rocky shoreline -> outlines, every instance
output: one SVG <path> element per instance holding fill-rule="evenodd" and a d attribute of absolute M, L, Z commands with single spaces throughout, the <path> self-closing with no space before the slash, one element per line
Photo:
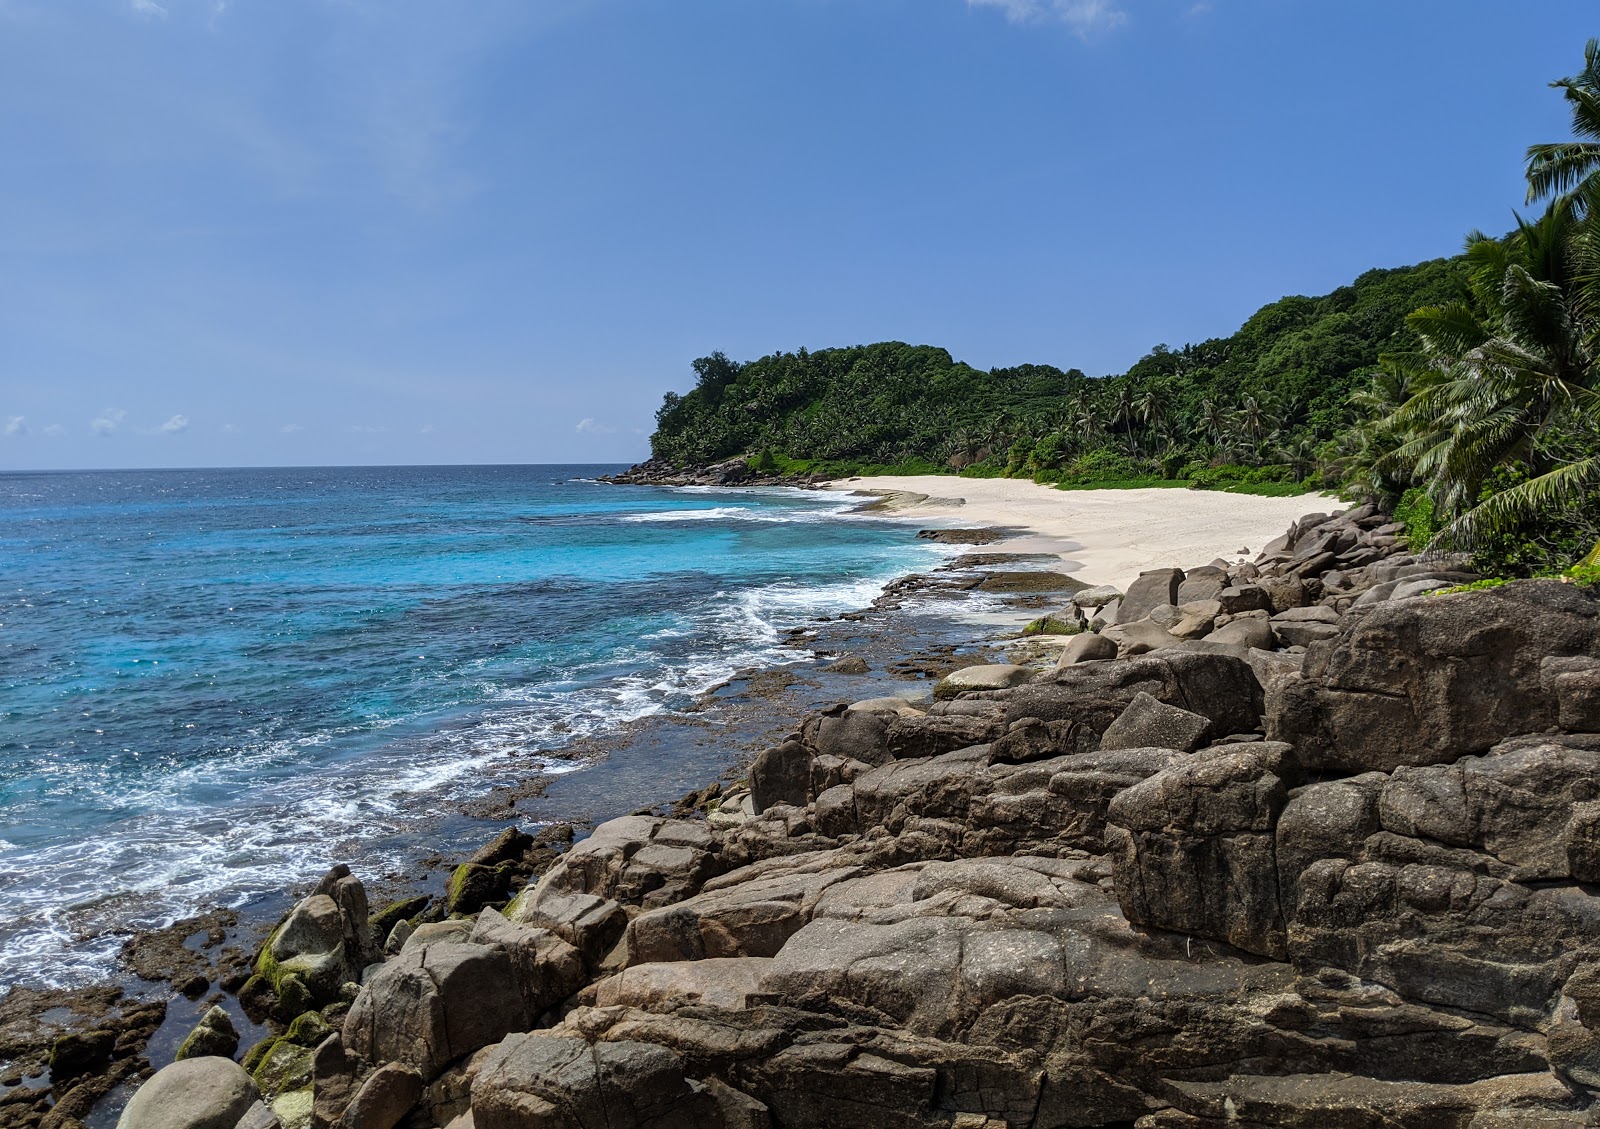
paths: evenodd
<path fill-rule="evenodd" d="M 1551 580 L 1476 589 L 1461 562 L 1410 557 L 1386 516 L 1365 508 L 1304 518 L 1254 560 L 1148 571 L 1121 593 L 1004 570 L 924 582 L 1016 593 L 1040 612 L 1029 647 L 1051 664 L 953 662 L 931 702 L 882 696 L 815 712 L 754 760 L 746 787 L 708 786 L 664 813 L 610 819 L 573 844 L 509 830 L 453 872 L 447 904 L 370 906 L 359 879 L 337 866 L 264 942 L 238 997 L 271 1027 L 235 1064 L 226 1016 L 208 1013 L 190 1037 L 193 1055 L 155 1074 L 124 1113 L 122 1127 L 491 1129 L 889 1126 L 999 1129 L 1408 1126 L 1471 1129 L 1590 1125 L 1600 1068 L 1600 593 Z M 53 1111 L 8 1123 L 72 1125 L 74 1114 Z"/>
<path fill-rule="evenodd" d="M 789 475 L 757 472 L 751 468 L 746 457 L 738 457 L 702 467 L 679 467 L 661 459 L 650 459 L 615 475 L 600 476 L 598 481 L 621 485 L 672 486 L 732 486 L 749 487 L 786 486 L 806 488 L 816 487 L 830 480 L 826 475 Z"/>

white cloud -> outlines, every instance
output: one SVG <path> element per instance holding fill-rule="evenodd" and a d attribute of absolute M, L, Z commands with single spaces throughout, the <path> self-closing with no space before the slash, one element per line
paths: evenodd
<path fill-rule="evenodd" d="M 364 434 L 377 434 L 385 432 L 389 429 L 382 425 L 366 425 L 359 424 L 351 426 L 351 430 L 357 433 Z"/>
<path fill-rule="evenodd" d="M 190 423 L 188 417 L 180 413 L 176 414 L 160 425 L 159 430 L 164 433 L 172 434 L 181 432 L 187 429 Z"/>
<path fill-rule="evenodd" d="M 616 428 L 591 418 L 586 417 L 578 422 L 575 426 L 575 430 L 581 433 L 598 435 L 615 433 Z"/>
<path fill-rule="evenodd" d="M 224 423 L 220 429 L 222 432 L 228 434 L 235 433 L 239 430 L 233 423 Z"/>
<path fill-rule="evenodd" d="M 66 430 L 60 423 L 48 425 L 42 429 L 42 434 L 49 437 L 54 438 L 59 437 L 65 434 Z"/>
<path fill-rule="evenodd" d="M 1000 10 L 1008 21 L 1019 24 L 1058 22 L 1066 24 L 1083 37 L 1119 26 L 1126 22 L 1127 14 L 1116 0 L 967 0 L 969 6 L 995 8 Z"/>
<path fill-rule="evenodd" d="M 427 424 L 419 429 L 418 434 L 423 435 L 433 434 L 437 430 L 433 424 Z"/>
<path fill-rule="evenodd" d="M 291 423 L 283 426 L 279 429 L 282 433 L 287 434 L 303 431 L 304 427 L 299 424 Z"/>
<path fill-rule="evenodd" d="M 18 415 L 8 417 L 3 428 L 4 435 L 9 437 L 25 435 L 30 432 L 24 416 Z"/>
<path fill-rule="evenodd" d="M 125 419 L 127 414 L 125 410 L 114 408 L 108 408 L 90 422 L 90 429 L 95 435 L 107 436 L 115 432 Z"/>
<path fill-rule="evenodd" d="M 168 13 L 166 8 L 155 0 L 130 0 L 130 7 L 138 15 L 148 18 L 165 18 Z"/>

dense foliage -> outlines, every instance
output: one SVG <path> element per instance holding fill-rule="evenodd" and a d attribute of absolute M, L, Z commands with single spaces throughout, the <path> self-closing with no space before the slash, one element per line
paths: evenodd
<path fill-rule="evenodd" d="M 1235 334 L 1175 350 L 1159 345 L 1123 375 L 1093 379 L 1078 371 L 1037 364 L 983 371 L 954 360 L 943 349 L 894 343 L 776 354 L 740 365 L 718 353 L 695 362 L 697 385 L 685 395 L 668 394 L 652 442 L 654 454 L 678 465 L 701 465 L 744 454 L 766 469 L 832 472 L 882 470 L 1024 475 L 1065 484 L 1150 484 L 1178 479 L 1209 487 L 1287 490 L 1320 471 L 1324 446 L 1352 422 L 1351 392 L 1361 386 L 1384 350 L 1410 345 L 1404 317 L 1419 305 L 1449 299 L 1460 285 L 1460 262 L 1440 260 L 1393 270 L 1375 270 L 1321 298 L 1289 297 L 1261 309 Z"/>
<path fill-rule="evenodd" d="M 1557 82 L 1572 109 L 1576 141 L 1536 145 L 1528 150 L 1529 199 L 1552 197 L 1538 219 L 1524 219 L 1504 239 L 1471 234 L 1464 257 L 1467 286 L 1456 300 L 1418 308 L 1407 320 L 1418 348 L 1388 355 L 1368 388 L 1357 397 L 1367 416 L 1346 438 L 1344 465 L 1350 488 L 1390 504 L 1395 502 L 1414 546 L 1473 551 L 1481 567 L 1507 576 L 1556 571 L 1586 556 L 1592 565 L 1600 549 L 1600 321 L 1600 43 L 1590 41 L 1581 74 Z"/>

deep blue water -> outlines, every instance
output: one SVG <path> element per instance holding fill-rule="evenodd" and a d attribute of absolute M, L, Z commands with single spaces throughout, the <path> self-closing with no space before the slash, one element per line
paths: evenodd
<path fill-rule="evenodd" d="M 483 769 L 508 758 L 558 773 L 582 766 L 541 754 L 623 722 L 683 704 L 742 665 L 793 658 L 777 648 L 783 627 L 868 603 L 886 580 L 930 563 L 940 552 L 912 539 L 906 526 L 842 516 L 847 499 L 812 492 L 675 490 L 606 486 L 589 481 L 602 467 L 526 466 L 94 472 L 0 475 L 0 982 L 79 983 L 107 972 L 122 938 L 107 929 L 158 925 L 199 908 L 239 902 L 321 871 L 333 841 L 354 857 L 480 788 Z"/>

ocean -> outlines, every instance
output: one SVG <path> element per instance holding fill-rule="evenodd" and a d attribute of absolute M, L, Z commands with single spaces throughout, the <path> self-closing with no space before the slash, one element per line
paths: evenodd
<path fill-rule="evenodd" d="M 947 552 L 915 539 L 907 524 L 846 515 L 858 500 L 817 491 L 623 488 L 593 481 L 616 467 L 534 466 L 252 469 L 0 474 L 0 989 L 17 983 L 68 988 L 106 977 L 128 932 L 216 906 L 239 906 L 318 875 L 333 857 L 376 871 L 427 848 L 418 829 L 455 811 L 499 774 L 550 776 L 594 771 L 594 762 L 561 755 L 575 743 L 661 712 L 680 710 L 743 667 L 795 661 L 784 629 L 867 605 L 889 579 L 936 564 Z M 660 754 L 660 779 L 675 779 L 670 751 Z M 649 791 L 651 768 L 629 787 Z"/>

